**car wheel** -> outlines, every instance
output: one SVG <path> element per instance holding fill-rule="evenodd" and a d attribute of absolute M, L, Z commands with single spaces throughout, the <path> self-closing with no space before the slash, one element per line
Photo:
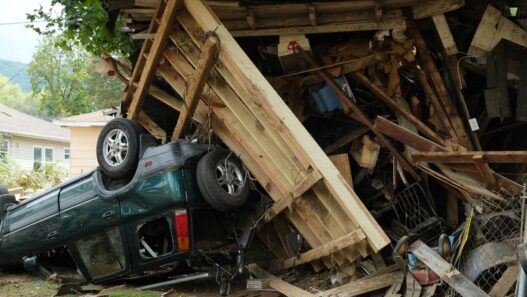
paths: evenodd
<path fill-rule="evenodd" d="M 0 184 L 0 195 L 9 194 L 9 191 L 8 190 L 4 185 Z"/>
<path fill-rule="evenodd" d="M 228 150 L 224 149 L 219 149 L 208 153 L 202 157 L 198 163 L 196 175 L 198 187 L 204 198 L 214 209 L 224 212 L 232 211 L 240 207 L 246 203 L 249 197 L 249 183 L 244 169 L 240 160 Z"/>
<path fill-rule="evenodd" d="M 107 123 L 99 135 L 96 150 L 98 163 L 103 172 L 110 177 L 115 178 L 129 177 L 134 173 L 137 166 L 140 148 L 139 147 L 139 136 L 145 130 L 136 122 L 122 118 L 117 118 Z"/>

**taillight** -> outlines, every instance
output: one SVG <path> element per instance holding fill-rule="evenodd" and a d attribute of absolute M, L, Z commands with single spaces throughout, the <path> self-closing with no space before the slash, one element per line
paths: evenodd
<path fill-rule="evenodd" d="M 179 251 L 190 251 L 189 229 L 189 225 L 188 214 L 186 209 L 181 209 L 179 210 L 175 210 L 173 215 L 174 219 L 174 222 L 176 230 L 176 234 L 178 242 L 178 247 Z"/>

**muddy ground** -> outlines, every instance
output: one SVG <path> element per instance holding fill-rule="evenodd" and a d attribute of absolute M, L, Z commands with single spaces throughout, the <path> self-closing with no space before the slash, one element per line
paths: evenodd
<path fill-rule="evenodd" d="M 115 284 L 102 286 L 96 285 L 91 285 L 83 286 L 83 289 L 94 290 L 94 293 L 81 295 L 67 295 L 65 296 L 102 297 L 159 297 L 163 295 L 163 297 L 200 297 L 219 296 L 217 286 L 212 282 L 201 282 L 184 284 L 171 288 L 165 288 L 159 291 L 136 291 L 133 284 Z M 12 273 L 0 272 L 0 296 L 5 297 L 51 297 L 56 295 L 59 285 L 52 281 L 47 281 L 36 275 L 28 273 Z M 233 285 L 231 296 L 238 297 L 276 297 L 280 295 L 270 292 L 249 292 L 243 289 L 242 283 Z"/>

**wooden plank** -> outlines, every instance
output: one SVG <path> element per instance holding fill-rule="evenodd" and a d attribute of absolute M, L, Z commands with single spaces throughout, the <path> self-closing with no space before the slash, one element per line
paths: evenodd
<path fill-rule="evenodd" d="M 514 265 L 516 266 L 511 266 L 507 268 L 500 278 L 495 284 L 489 292 L 489 296 L 494 297 L 502 297 L 506 296 L 508 292 L 515 283 L 518 277 L 519 265 Z"/>
<path fill-rule="evenodd" d="M 341 296 L 340 295 L 349 297 L 356 296 L 377 290 L 388 287 L 399 281 L 403 275 L 400 271 L 392 272 L 368 277 L 350 282 L 339 287 L 324 291 L 315 296 L 320 297 Z"/>
<path fill-rule="evenodd" d="M 445 148 L 429 140 L 424 138 L 397 124 L 382 117 L 377 116 L 374 123 L 374 129 L 395 140 L 409 146 L 421 151 L 433 151 L 437 150 L 442 151 L 447 151 Z"/>
<path fill-rule="evenodd" d="M 279 122 L 281 130 L 289 136 L 291 145 L 298 149 L 297 153 L 306 156 L 313 168 L 319 171 L 324 178 L 324 184 L 328 189 L 335 204 L 339 206 L 346 214 L 350 222 L 358 224 L 366 235 L 371 248 L 376 251 L 387 245 L 390 241 L 381 228 L 350 187 L 345 182 L 338 171 L 280 97 L 255 66 L 224 27 L 202 1 L 190 0 L 185 0 L 185 5 L 192 16 L 204 31 L 215 31 L 221 41 L 221 47 L 220 58 L 222 65 L 237 77 L 237 81 L 243 86 L 248 93 L 255 95 L 248 97 L 240 97 L 245 103 L 256 99 L 261 101 L 257 108 L 262 109 Z"/>
<path fill-rule="evenodd" d="M 480 297 L 489 296 L 482 290 L 469 280 L 452 265 L 440 257 L 438 253 L 433 250 L 421 241 L 418 240 L 411 245 L 409 250 L 422 262 L 433 271 L 444 281 L 460 294 L 465 297 Z"/>
<path fill-rule="evenodd" d="M 166 142 L 167 136 L 166 132 L 153 121 L 144 111 L 140 111 L 140 112 L 136 120 L 153 136 L 157 139 L 161 140 L 164 144 Z"/>
<path fill-rule="evenodd" d="M 156 70 L 157 65 L 162 55 L 162 50 L 165 46 L 167 42 L 169 33 L 172 31 L 173 24 L 176 18 L 176 14 L 183 4 L 181 0 L 168 0 L 159 24 L 158 30 L 150 48 L 148 58 L 146 61 L 139 80 L 139 84 L 134 94 L 128 110 L 128 118 L 133 120 L 138 118 L 142 104 Z M 141 52 L 143 55 L 147 53 Z"/>
<path fill-rule="evenodd" d="M 194 75 L 187 80 L 188 87 L 185 94 L 184 100 L 185 104 L 183 109 L 181 111 L 175 128 L 172 135 L 172 140 L 179 139 L 186 128 L 188 126 L 197 107 L 200 95 L 207 79 L 211 71 L 211 68 L 217 55 L 218 47 L 218 42 L 212 37 L 208 37 L 204 45 L 200 57 L 198 61 Z"/>
<path fill-rule="evenodd" d="M 488 163 L 516 163 L 518 164 L 527 163 L 527 151 L 470 151 L 468 152 L 416 152 L 411 155 L 413 160 L 417 162 L 438 163 L 472 163 L 474 156 L 481 155 L 482 161 Z"/>
<path fill-rule="evenodd" d="M 432 18 L 433 22 L 437 31 L 443 46 L 448 56 L 455 55 L 458 53 L 458 50 L 452 34 L 444 14 L 433 15 Z"/>
<path fill-rule="evenodd" d="M 346 152 L 342 154 L 328 156 L 329 158 L 337 168 L 340 172 L 344 178 L 349 184 L 352 188 L 353 186 L 353 181 L 351 169 L 350 164 L 349 156 Z"/>
<path fill-rule="evenodd" d="M 300 265 L 323 257 L 328 256 L 345 248 L 354 244 L 358 243 L 366 238 L 362 230 L 358 229 L 344 236 L 337 239 L 331 241 L 320 246 L 312 249 L 302 254 L 297 257 L 292 257 L 282 262 L 281 268 L 286 269 L 290 268 L 296 265 Z"/>
<path fill-rule="evenodd" d="M 263 29 L 247 30 L 231 30 L 232 36 L 237 37 L 271 36 L 281 35 L 302 34 L 314 34 L 329 33 L 346 32 L 367 31 L 371 31 L 395 29 L 403 30 L 406 29 L 405 19 L 400 18 L 398 19 L 382 19 L 379 21 L 360 21 L 353 23 L 338 23 L 325 25 L 293 27 L 287 27 Z"/>
<path fill-rule="evenodd" d="M 413 276 L 410 272 L 406 276 L 406 290 L 404 294 L 404 297 L 420 297 L 421 295 L 422 288 L 421 286 Z"/>
<path fill-rule="evenodd" d="M 502 15 L 500 11 L 492 6 L 488 5 L 477 28 L 469 49 L 468 54 L 475 56 L 482 56 L 493 50 L 496 45 L 503 39 L 505 39 L 524 47 L 527 47 L 527 31 Z"/>
<path fill-rule="evenodd" d="M 429 0 L 427 1 L 422 1 L 419 4 L 412 6 L 413 15 L 415 19 L 420 19 L 441 14 L 455 10 L 459 9 L 461 7 L 465 4 L 465 0 Z"/>
<path fill-rule="evenodd" d="M 298 198 L 308 190 L 316 183 L 322 179 L 322 177 L 318 171 L 312 171 L 303 181 L 298 184 L 284 197 L 278 200 L 265 212 L 264 217 L 264 222 L 268 222 L 284 210 L 292 205 L 297 198 Z"/>
<path fill-rule="evenodd" d="M 248 269 L 251 273 L 259 278 L 269 278 L 269 286 L 274 289 L 288 297 L 315 297 L 315 295 L 309 292 L 299 288 L 291 284 L 286 282 L 272 274 L 266 271 L 260 267 L 256 264 L 252 263 L 247 266 Z"/>

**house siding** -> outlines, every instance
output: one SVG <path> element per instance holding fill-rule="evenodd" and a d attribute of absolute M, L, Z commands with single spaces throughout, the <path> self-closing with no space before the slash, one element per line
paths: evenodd
<path fill-rule="evenodd" d="M 38 139 L 13 135 L 9 138 L 8 154 L 9 158 L 19 163 L 23 169 L 31 170 L 33 167 L 33 149 L 35 146 L 39 146 L 43 148 L 53 148 L 53 161 L 66 168 L 69 168 L 70 162 L 64 159 L 64 149 L 70 147 L 69 142 L 51 141 L 50 140 Z M 43 155 L 44 157 L 44 150 Z"/>
<path fill-rule="evenodd" d="M 98 166 L 96 155 L 96 147 L 97 139 L 103 127 L 70 127 L 71 135 L 71 148 L 70 171 L 70 176 L 76 176 L 86 172 L 95 168 Z"/>

